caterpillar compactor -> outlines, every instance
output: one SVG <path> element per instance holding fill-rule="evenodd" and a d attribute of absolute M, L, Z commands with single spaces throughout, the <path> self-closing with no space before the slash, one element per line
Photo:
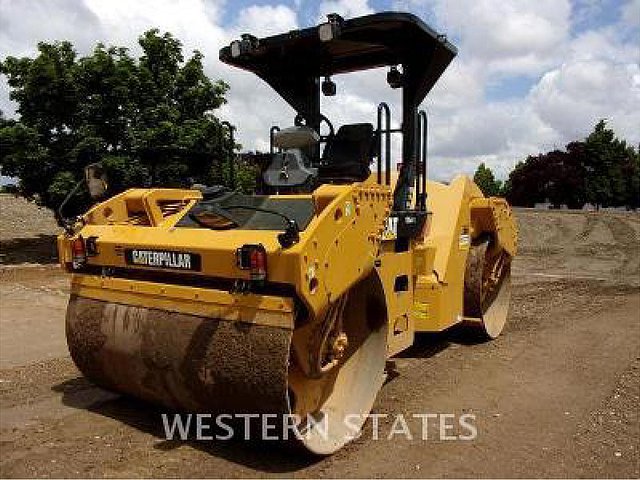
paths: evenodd
<path fill-rule="evenodd" d="M 459 175 L 447 185 L 426 180 L 427 116 L 417 108 L 457 53 L 455 47 L 412 14 L 382 13 L 346 20 L 334 14 L 322 25 L 260 39 L 247 34 L 220 50 L 221 61 L 254 73 L 267 83 L 297 112 L 293 126 L 271 129 L 271 152 L 255 156 L 262 168 L 257 194 L 245 195 L 232 188 L 167 189 L 159 188 L 130 189 L 97 204 L 67 227 L 58 241 L 61 263 L 71 275 L 71 294 L 65 323 L 70 354 L 83 374 L 98 385 L 180 411 L 284 414 L 301 435 L 296 440 L 312 453 L 329 454 L 342 447 L 363 424 L 385 379 L 386 360 L 411 346 L 416 332 L 438 332 L 463 323 L 492 339 L 501 333 L 507 317 L 510 289 L 510 263 L 516 252 L 517 235 L 511 210 L 502 198 L 487 198 L 469 178 Z M 388 87 L 402 90 L 402 117 L 399 128 L 392 128 L 389 106 L 380 103 L 375 123 L 345 124 L 336 129 L 320 111 L 321 95 L 337 94 L 332 76 L 374 68 L 386 68 Z M 89 190 L 99 190 L 99 171 L 89 168 Z M 393 135 L 401 139 L 401 156 L 390 158 Z"/>

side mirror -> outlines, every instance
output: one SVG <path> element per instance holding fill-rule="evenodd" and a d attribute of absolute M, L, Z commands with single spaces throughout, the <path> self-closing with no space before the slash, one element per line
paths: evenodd
<path fill-rule="evenodd" d="M 401 88 L 404 83 L 404 75 L 398 70 L 396 66 L 392 66 L 387 74 L 387 81 L 390 87 L 393 89 Z"/>
<path fill-rule="evenodd" d="M 336 94 L 336 86 L 335 82 L 332 81 L 331 78 L 327 76 L 323 81 L 321 85 L 321 87 L 323 95 L 328 96 L 335 96 Z"/>
<path fill-rule="evenodd" d="M 85 167 L 85 177 L 87 188 L 92 199 L 97 200 L 104 196 L 108 187 L 106 175 L 103 166 L 99 163 L 94 163 Z"/>

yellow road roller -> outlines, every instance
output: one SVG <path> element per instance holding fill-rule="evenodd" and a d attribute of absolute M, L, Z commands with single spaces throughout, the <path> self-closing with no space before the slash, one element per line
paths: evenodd
<path fill-rule="evenodd" d="M 60 263 L 71 275 L 71 292 L 66 319 L 66 334 L 71 356 L 82 373 L 95 384 L 182 412 L 282 414 L 292 419 L 296 442 L 315 454 L 331 454 L 353 438 L 352 430 L 361 428 L 385 379 L 386 360 L 413 345 L 416 332 L 439 332 L 464 323 L 489 339 L 499 336 L 506 322 L 510 295 L 510 264 L 516 252 L 517 232 L 510 206 L 501 198 L 486 198 L 472 180 L 460 175 L 447 184 L 427 180 L 427 115 L 418 107 L 457 53 L 454 46 L 415 16 L 401 13 L 381 13 L 350 19 L 334 14 L 317 26 L 260 39 L 246 33 L 219 51 L 222 62 L 254 73 L 267 83 L 297 112 L 292 126 L 270 128 L 271 152 L 255 155 L 262 168 L 255 195 L 242 194 L 238 189 L 215 186 L 187 189 L 135 188 L 95 204 L 88 212 L 70 222 L 58 241 Z M 395 128 L 388 104 L 380 103 L 374 123 L 345 124 L 336 129 L 321 112 L 321 95 L 337 95 L 334 76 L 375 68 L 385 69 L 388 87 L 401 90 L 401 120 Z M 98 165 L 87 168 L 87 188 L 97 196 L 105 188 Z M 393 136 L 401 140 L 401 154 L 392 159 Z"/>

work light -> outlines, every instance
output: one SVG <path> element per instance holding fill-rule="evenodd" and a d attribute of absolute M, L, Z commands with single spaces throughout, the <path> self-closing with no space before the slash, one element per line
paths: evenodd
<path fill-rule="evenodd" d="M 328 22 L 321 24 L 318 28 L 318 33 L 319 37 L 322 42 L 328 42 L 338 37 L 340 33 L 342 23 L 344 22 L 343 18 L 340 15 L 333 13 L 327 15 Z"/>

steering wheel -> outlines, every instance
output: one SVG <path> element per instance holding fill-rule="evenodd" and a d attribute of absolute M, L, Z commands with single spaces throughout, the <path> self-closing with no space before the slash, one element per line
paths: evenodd
<path fill-rule="evenodd" d="M 329 135 L 320 137 L 326 140 L 331 138 L 335 136 L 335 131 L 333 125 L 327 117 L 320 113 L 321 124 L 323 122 L 328 126 L 329 130 Z M 297 114 L 294 119 L 294 125 L 299 126 L 306 126 L 306 122 L 305 118 L 301 114 Z M 320 134 L 320 132 L 317 133 Z"/>

